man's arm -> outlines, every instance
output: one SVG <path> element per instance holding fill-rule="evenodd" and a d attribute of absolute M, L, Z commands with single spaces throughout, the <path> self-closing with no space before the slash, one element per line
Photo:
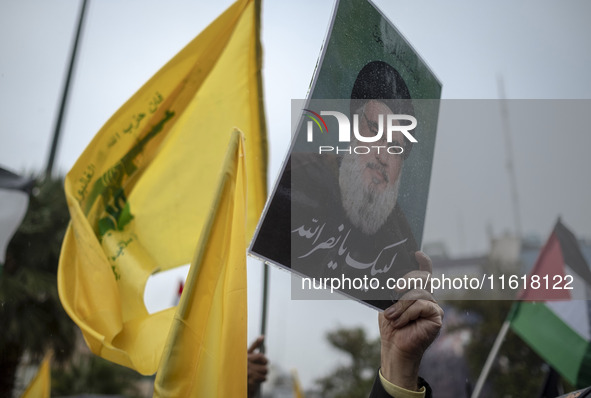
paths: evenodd
<path fill-rule="evenodd" d="M 260 335 L 252 344 L 247 351 L 248 365 L 247 369 L 248 387 L 247 389 L 249 398 L 254 397 L 260 388 L 260 384 L 266 381 L 266 377 L 268 370 L 268 361 L 265 355 L 260 352 L 255 352 L 255 350 L 261 347 L 264 342 L 264 337 Z"/>
<path fill-rule="evenodd" d="M 419 391 L 417 392 L 404 389 L 393 385 L 383 378 L 380 372 L 375 380 L 370 396 L 370 398 L 393 398 L 391 397 L 400 398 L 432 398 L 432 392 L 430 387 L 426 382 L 426 381 L 419 377 Z"/>
<path fill-rule="evenodd" d="M 406 293 L 393 305 L 380 314 L 378 318 L 381 338 L 381 366 L 380 373 L 386 381 L 408 391 L 419 391 L 424 383 L 419 381 L 418 372 L 421 360 L 424 353 L 437 336 L 442 325 L 443 311 L 428 291 L 427 285 L 425 290 L 414 289 Z M 424 254 L 418 251 L 415 256 L 419 264 L 419 271 L 413 271 L 404 277 L 422 278 L 426 282 L 431 272 L 431 260 Z M 392 396 L 390 395 L 379 395 L 380 389 L 375 386 L 370 397 L 375 398 Z M 382 388 L 386 383 L 380 383 Z"/>

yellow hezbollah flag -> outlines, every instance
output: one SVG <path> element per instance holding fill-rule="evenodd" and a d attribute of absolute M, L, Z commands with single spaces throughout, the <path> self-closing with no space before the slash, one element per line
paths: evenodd
<path fill-rule="evenodd" d="M 154 397 L 247 397 L 247 362 L 246 339 L 247 319 L 245 217 L 245 184 L 244 161 L 240 135 L 236 133 L 229 149 L 216 200 L 212 207 L 210 220 L 205 228 L 187 279 L 156 377 L 154 388 Z"/>
<path fill-rule="evenodd" d="M 27 388 L 22 395 L 21 398 L 49 398 L 51 390 L 51 385 L 50 362 L 51 354 L 46 354 L 44 358 L 41 363 L 36 375 L 34 377 L 30 382 Z"/>
<path fill-rule="evenodd" d="M 72 221 L 64 239 L 58 272 L 58 288 L 62 305 L 81 330 L 92 352 L 114 362 L 134 369 L 143 374 L 153 374 L 157 368 L 175 309 L 148 314 L 143 301 L 144 288 L 148 277 L 153 273 L 173 268 L 190 262 L 217 191 L 217 178 L 222 167 L 230 132 L 237 127 L 245 133 L 246 173 L 248 177 L 248 237 L 253 230 L 266 197 L 266 143 L 260 74 L 259 0 L 238 0 L 160 70 L 124 105 L 119 109 L 97 134 L 66 177 L 65 188 Z"/>

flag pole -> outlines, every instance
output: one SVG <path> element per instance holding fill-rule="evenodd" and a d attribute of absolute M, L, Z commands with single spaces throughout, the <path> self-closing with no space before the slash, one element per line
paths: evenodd
<path fill-rule="evenodd" d="M 261 335 L 266 336 L 267 319 L 268 299 L 268 270 L 269 266 L 263 261 L 263 285 L 262 306 L 261 329 Z M 265 339 L 260 347 L 260 352 L 264 354 L 266 350 L 266 342 Z"/>
<path fill-rule="evenodd" d="M 269 266 L 263 260 L 263 284 L 262 305 L 262 309 L 261 324 L 260 335 L 265 336 L 265 338 L 259 348 L 259 353 L 265 354 L 266 350 L 266 335 L 267 319 L 268 297 L 268 272 Z M 255 394 L 256 398 L 262 397 L 262 391 L 260 383 Z"/>
<path fill-rule="evenodd" d="M 79 41 L 85 17 L 88 0 L 83 0 L 81 10 L 79 16 L 78 25 L 70 58 L 70 61 L 67 75 L 63 89 L 61 102 L 55 127 L 52 140 L 49 157 L 46 168 L 45 175 L 46 177 L 50 177 L 53 169 L 58 144 L 66 106 L 76 58 Z"/>
<path fill-rule="evenodd" d="M 523 237 L 519 202 L 518 191 L 518 187 L 514 164 L 512 143 L 508 112 L 506 102 L 503 77 L 500 74 L 497 79 L 500 99 L 502 121 L 505 140 L 506 158 L 506 167 L 509 175 L 511 195 L 515 227 L 515 232 L 520 241 Z"/>
<path fill-rule="evenodd" d="M 492 366 L 498 354 L 500 348 L 509 329 L 510 325 L 510 321 L 508 318 L 503 324 L 499 333 L 488 356 L 484 366 L 480 374 L 471 397 L 472 398 L 478 398 L 480 394 Z"/>

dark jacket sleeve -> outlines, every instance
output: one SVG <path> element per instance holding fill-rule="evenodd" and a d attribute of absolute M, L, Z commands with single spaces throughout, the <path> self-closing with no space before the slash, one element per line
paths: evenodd
<path fill-rule="evenodd" d="M 376 376 L 369 398 L 396 398 L 389 395 L 384 389 L 380 380 L 379 373 Z M 426 391 L 425 398 L 432 398 L 432 391 L 430 387 L 427 382 L 423 379 L 419 377 L 419 387 L 425 387 Z"/>
<path fill-rule="evenodd" d="M 556 398 L 586 398 L 591 397 L 591 387 L 589 387 L 582 390 L 578 390 L 567 394 L 562 395 Z"/>

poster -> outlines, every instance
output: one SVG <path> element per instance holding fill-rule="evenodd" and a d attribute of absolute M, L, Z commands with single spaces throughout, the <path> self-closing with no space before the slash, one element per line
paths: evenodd
<path fill-rule="evenodd" d="M 363 0 L 339 0 L 336 5 L 329 31 L 307 100 L 292 100 L 292 125 L 296 126 L 291 147 L 249 250 L 251 255 L 301 275 L 302 298 L 320 287 L 339 292 L 376 308 L 386 309 L 396 298 L 396 292 L 387 284 L 418 268 L 414 255 L 421 245 L 433 155 L 441 84 L 412 47 L 371 2 Z"/>

